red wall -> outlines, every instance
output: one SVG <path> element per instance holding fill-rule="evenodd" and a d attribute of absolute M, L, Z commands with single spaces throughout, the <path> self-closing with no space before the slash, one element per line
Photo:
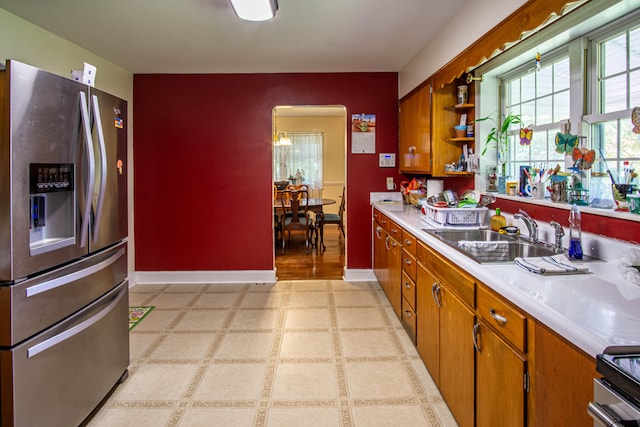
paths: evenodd
<path fill-rule="evenodd" d="M 272 110 L 275 105 L 345 105 L 349 120 L 352 114 L 367 113 L 376 114 L 376 152 L 397 152 L 397 73 L 340 73 L 326 74 L 134 75 L 134 176 L 136 271 L 182 271 L 273 270 L 271 155 Z M 348 238 L 347 267 L 351 269 L 371 269 L 371 212 L 368 194 L 373 191 L 385 191 L 385 177 L 391 175 L 401 182 L 397 171 L 378 167 L 378 154 L 350 154 L 351 134 L 347 134 L 347 164 Z"/>
<path fill-rule="evenodd" d="M 632 221 L 619 218 L 610 218 L 592 214 L 585 212 L 581 212 L 581 229 L 588 232 L 634 243 L 640 243 L 640 222 Z M 493 209 L 499 206 L 503 212 L 516 213 L 520 209 L 524 210 L 537 221 L 548 222 L 555 221 L 566 227 L 569 226 L 568 219 L 569 215 L 569 211 L 565 209 L 524 203 L 507 199 L 500 199 L 489 207 Z M 518 225 L 522 228 L 522 223 Z"/>

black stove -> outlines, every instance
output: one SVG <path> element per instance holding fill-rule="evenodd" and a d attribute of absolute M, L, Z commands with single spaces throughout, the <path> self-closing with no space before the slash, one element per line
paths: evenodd
<path fill-rule="evenodd" d="M 640 407 L 640 352 L 636 353 L 624 354 L 599 354 L 596 358 L 596 370 L 603 375 L 605 381 L 609 385 L 620 392 L 631 400 L 636 406 Z"/>

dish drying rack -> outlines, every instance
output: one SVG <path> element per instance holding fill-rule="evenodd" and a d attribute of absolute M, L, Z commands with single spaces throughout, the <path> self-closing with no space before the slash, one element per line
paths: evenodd
<path fill-rule="evenodd" d="M 446 207 L 442 208 L 437 207 L 427 204 L 423 204 L 426 219 L 427 219 L 437 224 L 448 226 L 482 226 L 487 212 L 489 208 L 484 207 L 480 208 L 450 208 Z"/>

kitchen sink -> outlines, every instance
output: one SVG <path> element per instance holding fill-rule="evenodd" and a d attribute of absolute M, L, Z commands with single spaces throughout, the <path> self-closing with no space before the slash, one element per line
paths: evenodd
<path fill-rule="evenodd" d="M 425 231 L 479 263 L 510 263 L 517 257 L 533 257 L 552 256 L 557 254 L 552 247 L 542 244 L 535 244 L 520 239 L 514 236 L 510 236 L 489 230 L 437 230 L 423 229 Z"/>
<path fill-rule="evenodd" d="M 493 241 L 517 241 L 517 237 L 499 233 L 491 230 L 483 229 L 472 229 L 468 230 L 424 230 L 431 234 L 435 235 L 442 240 L 455 242 L 457 244 L 458 241 L 484 241 L 488 242 Z"/>

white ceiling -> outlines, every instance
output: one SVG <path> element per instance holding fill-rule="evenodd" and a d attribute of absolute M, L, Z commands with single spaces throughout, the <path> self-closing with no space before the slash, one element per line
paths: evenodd
<path fill-rule="evenodd" d="M 459 9 L 464 0 L 279 0 L 279 9 L 274 20 L 259 23 L 241 21 L 234 14 L 228 0 L 0 0 L 0 7 L 72 42 L 134 73 L 267 73 L 290 72 L 369 72 L 398 71 L 451 19 L 462 19 Z"/>

